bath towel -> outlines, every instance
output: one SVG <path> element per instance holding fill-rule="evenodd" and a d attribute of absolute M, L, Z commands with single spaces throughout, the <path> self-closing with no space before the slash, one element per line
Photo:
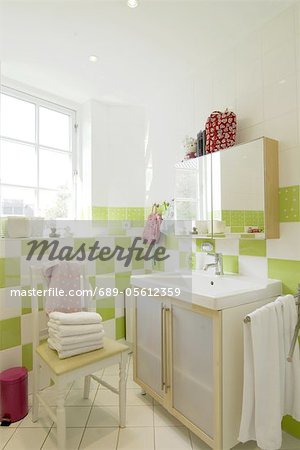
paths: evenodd
<path fill-rule="evenodd" d="M 239 438 L 240 442 L 246 442 L 250 440 L 256 440 L 259 447 L 265 450 L 276 450 L 281 447 L 282 439 L 281 423 L 282 415 L 282 399 L 280 373 L 279 330 L 275 305 L 273 302 L 249 314 L 251 322 L 244 325 L 245 352 L 244 357 L 244 393 L 241 424 Z"/>
<path fill-rule="evenodd" d="M 55 332 L 58 338 L 73 336 L 85 335 L 89 334 L 96 333 L 103 330 L 103 325 L 101 324 L 96 324 L 74 325 L 60 325 L 55 322 L 56 321 L 50 320 L 48 322 L 48 326 L 49 332 L 51 331 Z"/>
<path fill-rule="evenodd" d="M 78 349 L 63 351 L 57 351 L 59 359 L 63 359 L 77 355 L 82 354 L 96 350 L 103 348 L 103 343 L 101 344 L 95 345 L 88 347 L 76 348 Z M 49 344 L 50 348 L 52 347 Z M 52 349 L 55 350 L 55 348 Z"/>
<path fill-rule="evenodd" d="M 86 335 L 72 336 L 64 337 L 62 338 L 58 337 L 56 333 L 49 330 L 49 337 L 60 344 L 61 346 L 70 345 L 74 345 L 92 341 L 96 342 L 100 339 L 102 339 L 104 334 L 104 330 L 100 330 L 99 332 L 87 334 Z"/>
<path fill-rule="evenodd" d="M 96 339 L 91 340 L 79 343 L 69 344 L 63 344 L 59 341 L 54 339 L 54 338 L 49 337 L 48 340 L 49 347 L 58 351 L 59 352 L 70 351 L 98 345 L 102 346 L 103 344 L 103 334 L 102 336 Z"/>
<path fill-rule="evenodd" d="M 281 306 L 283 321 L 283 334 L 282 339 L 284 350 L 283 361 L 284 359 L 284 396 L 283 415 L 289 414 L 299 421 L 300 421 L 300 358 L 299 345 L 296 345 L 292 362 L 287 362 L 286 358 L 289 352 L 291 343 L 297 322 L 298 318 L 298 313 L 294 298 L 291 294 L 283 297 L 279 297 L 275 302 Z"/>
<path fill-rule="evenodd" d="M 71 313 L 67 313 L 59 312 L 55 311 L 50 313 L 49 316 L 50 320 L 54 321 L 58 325 L 76 325 L 93 324 L 97 324 L 102 322 L 102 318 L 100 314 L 93 312 L 86 312 L 84 311 Z"/>

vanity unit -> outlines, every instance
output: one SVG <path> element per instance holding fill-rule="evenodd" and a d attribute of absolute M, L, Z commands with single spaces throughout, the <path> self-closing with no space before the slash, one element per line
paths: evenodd
<path fill-rule="evenodd" d="M 202 272 L 195 272 L 188 274 L 157 274 L 132 276 L 132 285 L 135 289 L 134 307 L 135 315 L 134 368 L 134 381 L 175 417 L 211 447 L 215 450 L 229 450 L 237 444 L 242 404 L 243 374 L 243 318 L 253 310 L 274 299 L 281 293 L 281 282 L 274 280 L 262 281 L 245 277 L 231 275 L 217 276 Z"/>

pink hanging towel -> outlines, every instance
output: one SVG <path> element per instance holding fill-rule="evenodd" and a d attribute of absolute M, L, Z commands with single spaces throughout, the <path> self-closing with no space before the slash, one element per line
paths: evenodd
<path fill-rule="evenodd" d="M 76 262 L 63 261 L 44 268 L 43 273 L 47 283 L 49 292 L 47 294 L 45 300 L 45 309 L 48 314 L 51 312 L 56 311 L 68 313 L 81 311 L 86 308 L 82 303 L 80 276 L 83 274 L 83 267 L 82 263 Z M 58 290 L 64 291 L 64 295 L 53 295 L 54 292 L 58 292 Z"/>
<path fill-rule="evenodd" d="M 160 227 L 162 220 L 161 215 L 157 213 L 157 210 L 156 205 L 153 205 L 151 214 L 149 215 L 144 229 L 143 236 L 144 241 L 148 242 L 149 243 L 154 242 L 158 242 L 158 241 L 160 237 Z"/>

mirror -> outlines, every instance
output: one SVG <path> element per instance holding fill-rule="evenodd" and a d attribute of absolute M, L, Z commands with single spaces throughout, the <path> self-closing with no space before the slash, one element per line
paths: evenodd
<path fill-rule="evenodd" d="M 181 235 L 192 234 L 193 226 L 197 228 L 198 236 L 221 238 L 251 237 L 261 239 L 279 237 L 279 204 L 278 191 L 279 187 L 278 164 L 278 142 L 268 138 L 262 138 L 197 158 L 181 162 L 176 165 L 175 213 L 176 223 L 176 234 Z"/>

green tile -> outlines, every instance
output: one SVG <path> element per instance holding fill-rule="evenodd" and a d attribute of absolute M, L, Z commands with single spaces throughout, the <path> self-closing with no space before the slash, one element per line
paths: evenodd
<path fill-rule="evenodd" d="M 142 260 L 140 261 L 136 260 L 136 253 L 138 252 L 134 252 L 132 260 L 132 270 L 140 270 L 144 269 L 144 261 Z"/>
<path fill-rule="evenodd" d="M 127 220 L 139 221 L 143 221 L 144 219 L 144 207 L 128 207 L 127 210 Z"/>
<path fill-rule="evenodd" d="M 282 281 L 283 291 L 285 294 L 290 293 L 294 294 L 297 290 L 300 279 L 300 261 L 289 260 L 268 258 L 268 274 L 269 278 L 278 279 Z"/>
<path fill-rule="evenodd" d="M 130 283 L 131 271 L 127 272 L 123 272 L 117 273 L 115 275 L 115 280 L 116 288 L 118 288 L 119 292 L 124 292 L 126 288 L 130 287 Z"/>
<path fill-rule="evenodd" d="M 258 226 L 259 220 L 259 211 L 246 210 L 245 213 L 245 220 L 244 225 L 247 226 Z"/>
<path fill-rule="evenodd" d="M 0 288 L 7 287 L 19 286 L 20 284 L 20 258 L 0 258 Z"/>
<path fill-rule="evenodd" d="M 245 231 L 244 226 L 231 226 L 230 232 L 233 233 L 243 233 Z"/>
<path fill-rule="evenodd" d="M 94 276 L 90 276 L 89 275 L 88 280 L 92 288 L 94 289 L 96 285 L 96 277 Z"/>
<path fill-rule="evenodd" d="M 243 239 L 255 239 L 255 234 L 253 233 L 243 233 L 245 234 L 241 234 L 240 238 Z"/>
<path fill-rule="evenodd" d="M 125 317 L 119 317 L 121 318 L 117 318 L 115 322 L 115 329 L 116 337 L 117 341 L 119 339 L 125 338 Z"/>
<path fill-rule="evenodd" d="M 24 286 L 26 287 L 21 287 L 21 289 L 27 292 L 27 295 L 21 297 L 22 311 L 22 315 L 28 314 L 32 312 L 32 309 L 31 296 L 28 295 L 28 290 L 31 288 L 28 286 Z"/>
<path fill-rule="evenodd" d="M 164 261 L 155 261 L 157 262 L 153 263 L 153 270 L 156 271 L 164 272 L 165 270 L 165 266 Z"/>
<path fill-rule="evenodd" d="M 223 255 L 223 266 L 224 272 L 234 273 L 238 273 L 239 271 L 239 263 L 238 256 L 228 255 Z"/>
<path fill-rule="evenodd" d="M 27 368 L 28 371 L 32 371 L 33 365 L 33 347 L 32 343 L 28 343 L 30 344 L 22 345 L 22 366 Z"/>
<path fill-rule="evenodd" d="M 111 260 L 104 261 L 97 259 L 96 262 L 96 274 L 102 274 L 109 273 L 113 273 L 115 269 L 114 263 L 114 259 L 109 259 Z"/>
<path fill-rule="evenodd" d="M 297 421 L 290 416 L 285 416 L 282 421 L 282 429 L 289 434 L 295 437 L 296 438 L 300 439 L 300 422 Z M 300 443 L 299 446 L 300 448 Z"/>
<path fill-rule="evenodd" d="M 108 210 L 108 214 L 109 220 L 126 220 L 127 214 L 127 208 L 123 207 L 109 207 Z"/>
<path fill-rule="evenodd" d="M 266 242 L 265 240 L 241 239 L 239 241 L 239 255 L 258 256 L 266 256 Z"/>
<path fill-rule="evenodd" d="M 21 317 L 15 317 L 10 319 L 0 320 L 0 350 L 4 350 L 10 348 L 21 345 Z"/>
<path fill-rule="evenodd" d="M 94 206 L 92 208 L 92 219 L 95 220 L 104 220 L 104 221 L 108 220 L 108 207 L 104 207 Z"/>
<path fill-rule="evenodd" d="M 245 222 L 245 215 L 244 210 L 232 210 L 231 213 L 231 226 L 244 226 Z"/>
<path fill-rule="evenodd" d="M 300 221 L 299 200 L 299 186 L 297 185 L 295 186 L 290 186 L 279 189 L 280 213 L 280 222 L 296 222 Z"/>
<path fill-rule="evenodd" d="M 231 214 L 230 210 L 222 210 L 221 214 L 222 220 L 222 221 L 226 223 L 225 224 L 226 226 L 230 226 L 231 224 Z"/>
<path fill-rule="evenodd" d="M 129 237 L 116 237 L 115 240 L 115 246 L 119 246 L 123 248 L 128 249 L 131 245 L 131 238 Z"/>
<path fill-rule="evenodd" d="M 172 235 L 166 235 L 165 238 L 165 246 L 167 249 L 174 250 L 178 250 L 178 238 L 176 236 Z"/>
<path fill-rule="evenodd" d="M 115 318 L 115 298 L 113 297 L 109 297 L 105 298 L 98 298 L 96 301 L 96 310 L 102 317 L 103 321 L 106 321 Z"/>
<path fill-rule="evenodd" d="M 198 238 L 200 239 L 196 239 L 196 251 L 198 252 L 202 252 L 201 247 L 202 244 L 205 243 L 211 243 L 213 247 L 212 252 L 216 251 L 215 250 L 215 241 L 212 239 Z"/>

